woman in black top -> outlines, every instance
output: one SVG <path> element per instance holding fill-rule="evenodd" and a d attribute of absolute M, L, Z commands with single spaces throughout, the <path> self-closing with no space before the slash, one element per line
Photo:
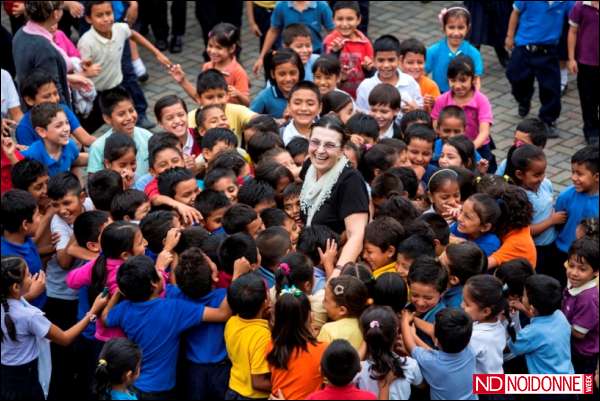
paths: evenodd
<path fill-rule="evenodd" d="M 340 234 L 345 231 L 347 240 L 341 252 L 337 265 L 343 265 L 348 262 L 354 262 L 361 252 L 363 245 L 364 232 L 369 216 L 369 199 L 365 183 L 360 174 L 350 167 L 349 163 L 343 153 L 343 148 L 345 140 L 344 130 L 341 122 L 335 117 L 325 116 L 313 125 L 309 140 L 309 151 L 310 163 L 305 167 L 304 181 L 300 198 L 301 207 L 303 218 L 307 226 L 318 224 L 325 225 Z"/>

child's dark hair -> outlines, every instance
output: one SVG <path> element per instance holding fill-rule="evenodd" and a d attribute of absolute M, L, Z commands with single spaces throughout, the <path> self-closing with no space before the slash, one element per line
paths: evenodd
<path fill-rule="evenodd" d="M 359 16 L 359 19 L 361 15 L 360 13 L 360 9 L 358 1 L 336 1 L 333 7 L 333 12 L 334 16 L 335 14 L 338 10 L 345 9 L 349 9 L 355 12 L 358 18 Z"/>
<path fill-rule="evenodd" d="M 363 312 L 360 318 L 360 326 L 367 348 L 367 360 L 372 363 L 369 368 L 370 378 L 374 380 L 381 380 L 387 376 L 391 370 L 396 378 L 404 378 L 403 364 L 407 361 L 393 352 L 394 346 L 398 332 L 399 323 L 395 312 L 389 306 L 371 306 Z"/>
<path fill-rule="evenodd" d="M 390 217 L 381 217 L 374 220 L 367 225 L 365 231 L 365 241 L 380 248 L 384 253 L 391 245 L 395 250 L 399 243 L 405 239 L 405 230 L 399 222 Z"/>
<path fill-rule="evenodd" d="M 506 262 L 500 265 L 495 272 L 495 276 L 504 283 L 504 291 L 506 296 L 515 296 L 522 297 L 524 291 L 526 279 L 535 274 L 534 268 L 533 268 L 528 260 L 523 258 L 518 258 Z"/>
<path fill-rule="evenodd" d="M 161 279 L 156 268 L 153 260 L 147 256 L 143 255 L 139 255 L 128 258 L 119 268 L 117 274 L 117 283 L 120 291 L 126 299 L 132 302 L 143 302 L 149 300 L 153 292 L 153 284 L 158 283 Z"/>
<path fill-rule="evenodd" d="M 194 116 L 194 120 L 198 129 L 204 129 L 206 121 L 209 116 L 209 111 L 216 109 L 219 109 L 224 112 L 223 106 L 219 104 L 211 104 L 203 106 L 197 109 Z"/>
<path fill-rule="evenodd" d="M 219 142 L 223 142 L 230 146 L 236 147 L 238 142 L 236 135 L 230 130 L 225 128 L 212 128 L 207 130 L 202 139 L 202 149 L 213 149 L 215 145 Z"/>
<path fill-rule="evenodd" d="M 2 230 L 11 233 L 15 233 L 19 232 L 24 221 L 31 223 L 37 208 L 37 203 L 34 197 L 28 191 L 17 189 L 13 189 L 2 194 L 1 201 Z"/>
<path fill-rule="evenodd" d="M 401 97 L 400 93 L 397 88 L 390 84 L 385 83 L 381 83 L 374 87 L 370 93 L 368 98 L 369 106 L 378 106 L 376 105 L 389 106 L 393 110 L 399 110 L 401 105 Z"/>
<path fill-rule="evenodd" d="M 467 199 L 473 203 L 473 208 L 479 219 L 482 226 L 489 224 L 492 231 L 494 227 L 496 227 L 502 215 L 502 210 L 497 201 L 487 194 L 477 193 Z"/>
<path fill-rule="evenodd" d="M 308 343 L 316 345 L 317 341 L 309 326 L 308 321 L 311 312 L 311 308 L 309 300 L 307 296 L 296 288 L 292 293 L 286 293 L 282 294 L 278 297 L 274 307 L 274 323 L 271 331 L 271 335 L 273 346 L 271 351 L 267 354 L 266 359 L 268 363 L 278 369 L 288 369 L 288 362 L 295 352 L 301 351 L 308 352 Z"/>
<path fill-rule="evenodd" d="M 401 179 L 404 189 L 407 193 L 409 199 L 415 199 L 418 191 L 419 180 L 416 175 L 413 169 L 408 167 L 394 167 L 387 170 L 389 172 L 395 175 Z"/>
<path fill-rule="evenodd" d="M 500 193 L 508 188 L 508 186 L 512 184 L 512 180 L 507 175 L 500 176 L 493 174 L 486 174 L 482 176 L 478 176 L 475 180 L 475 188 L 476 192 L 480 193 L 484 193 L 494 197 Z"/>
<path fill-rule="evenodd" d="M 50 178 L 48 184 L 48 197 L 53 200 L 59 200 L 70 194 L 72 195 L 79 196 L 82 192 L 82 186 L 77 176 L 71 172 L 63 172 L 51 177 Z"/>
<path fill-rule="evenodd" d="M 298 252 L 291 252 L 283 257 L 275 273 L 275 289 L 278 294 L 283 288 L 294 286 L 302 290 L 306 282 L 313 282 L 313 265 L 310 259 L 305 254 Z"/>
<path fill-rule="evenodd" d="M 472 141 L 463 135 L 460 135 L 449 138 L 445 144 L 455 148 L 461 159 L 461 161 L 464 167 L 470 170 L 474 170 L 476 168 L 475 159 L 475 148 Z"/>
<path fill-rule="evenodd" d="M 381 275 L 375 280 L 372 291 L 373 299 L 375 305 L 383 305 L 391 307 L 395 313 L 399 313 L 406 307 L 408 293 L 406 284 L 400 275 L 394 272 L 389 272 Z"/>
<path fill-rule="evenodd" d="M 192 226 L 181 230 L 181 235 L 178 243 L 174 249 L 175 254 L 180 254 L 186 250 L 192 248 L 199 248 L 204 251 L 206 244 L 211 236 L 211 235 L 206 229 L 201 226 Z"/>
<path fill-rule="evenodd" d="M 243 130 L 252 129 L 258 132 L 262 131 L 273 132 L 278 132 L 279 128 L 277 123 L 273 117 L 266 115 L 255 115 L 244 125 Z"/>
<path fill-rule="evenodd" d="M 442 14 L 442 24 L 444 28 L 448 22 L 449 18 L 461 18 L 465 19 L 466 25 L 470 27 L 471 21 L 471 15 L 468 9 L 461 4 L 456 4 L 446 9 L 446 12 Z"/>
<path fill-rule="evenodd" d="M 392 167 L 396 161 L 398 156 L 395 150 L 389 146 L 380 144 L 376 144 L 365 152 L 362 157 L 359 164 L 359 170 L 362 174 L 366 182 L 371 182 L 375 176 L 376 170 L 383 172 Z"/>
<path fill-rule="evenodd" d="M 303 155 L 308 154 L 309 142 L 306 138 L 302 137 L 294 137 L 287 145 L 285 148 L 290 154 L 294 158 L 299 155 Z"/>
<path fill-rule="evenodd" d="M 343 108 L 352 103 L 352 98 L 346 92 L 334 91 L 329 92 L 323 96 L 323 106 L 321 109 L 321 115 L 324 116 L 332 112 L 339 113 Z"/>
<path fill-rule="evenodd" d="M 542 274 L 534 274 L 525 280 L 525 291 L 530 305 L 535 308 L 539 316 L 545 316 L 550 315 L 561 308 L 562 296 L 562 290 L 560 282 L 552 277 Z"/>
<path fill-rule="evenodd" d="M 268 208 L 261 211 L 260 216 L 266 228 L 273 227 L 280 227 L 284 226 L 285 221 L 290 218 L 283 210 L 276 208 Z"/>
<path fill-rule="evenodd" d="M 433 257 L 429 256 L 418 256 L 413 262 L 410 267 L 408 277 L 408 284 L 418 283 L 432 286 L 440 295 L 447 289 L 448 279 L 448 273 L 444 267 Z"/>
<path fill-rule="evenodd" d="M 127 338 L 113 338 L 105 343 L 99 355 L 99 359 L 95 371 L 95 394 L 99 399 L 104 400 L 112 399 L 111 392 L 112 386 L 123 384 L 123 377 L 128 372 L 136 372 L 140 364 L 142 356 L 141 350 L 137 345 Z"/>
<path fill-rule="evenodd" d="M 426 54 L 426 47 L 423 42 L 417 39 L 413 38 L 408 38 L 400 43 L 400 55 L 405 56 L 409 53 L 422 54 L 425 58 Z"/>
<path fill-rule="evenodd" d="M 142 219 L 139 226 L 145 239 L 146 239 L 148 243 L 147 248 L 151 251 L 156 254 L 160 253 L 163 249 L 163 241 L 166 237 L 167 233 L 173 226 L 173 219 L 178 216 L 174 211 L 160 210 L 149 212 L 143 219 Z"/>
<path fill-rule="evenodd" d="M 425 255 L 432 258 L 436 256 L 435 250 L 435 246 L 431 238 L 428 236 L 417 234 L 413 234 L 398 244 L 397 249 L 397 253 L 402 255 L 406 258 L 414 261 L 421 255 Z"/>
<path fill-rule="evenodd" d="M 394 196 L 383 202 L 376 211 L 375 216 L 376 219 L 384 216 L 392 217 L 404 226 L 405 224 L 413 221 L 419 217 L 419 213 L 410 200 L 400 196 Z"/>
<path fill-rule="evenodd" d="M 95 6 L 100 5 L 106 3 L 112 3 L 109 1 L 86 1 L 85 3 L 84 14 L 85 16 L 90 17 L 92 13 L 94 5 Z"/>
<path fill-rule="evenodd" d="M 546 157 L 543 150 L 535 145 L 525 144 L 515 150 L 507 161 L 507 164 L 505 174 L 509 176 L 517 185 L 521 185 L 521 181 L 517 176 L 517 171 L 524 173 L 527 171 L 533 161 L 545 161 Z"/>
<path fill-rule="evenodd" d="M 208 171 L 206 175 L 204 180 L 205 188 L 212 189 L 216 182 L 223 178 L 229 177 L 236 183 L 236 175 L 234 171 L 230 169 L 220 168 L 215 168 L 209 171 Z"/>
<path fill-rule="evenodd" d="M 599 243 L 597 239 L 593 239 L 588 237 L 584 237 L 573 242 L 569 250 L 569 259 L 573 256 L 575 257 L 578 263 L 585 263 L 589 264 L 592 268 L 594 272 L 598 272 L 600 265 L 600 256 Z"/>
<path fill-rule="evenodd" d="M 24 158 L 26 159 L 21 160 L 14 165 L 11 170 L 11 182 L 14 189 L 21 189 L 27 191 L 32 184 L 40 177 L 49 175 L 46 165 L 34 159 Z"/>
<path fill-rule="evenodd" d="M 64 113 L 62 106 L 58 104 L 48 102 L 44 102 L 34 106 L 31 110 L 30 115 L 31 124 L 34 129 L 40 127 L 46 129 L 53 119 L 60 113 Z"/>
<path fill-rule="evenodd" d="M 19 85 L 20 92 L 23 99 L 28 98 L 34 100 L 40 88 L 46 84 L 53 83 L 57 86 L 56 82 L 52 76 L 42 69 L 35 69 L 31 74 L 23 76 L 20 80 Z"/>
<path fill-rule="evenodd" d="M 496 199 L 498 205 L 502 211 L 501 217 L 498 221 L 496 232 L 499 237 L 502 237 L 512 230 L 528 227 L 531 223 L 533 214 L 533 208 L 525 191 L 521 188 L 514 185 L 509 185 Z"/>
<path fill-rule="evenodd" d="M 461 197 L 461 201 L 467 199 L 476 192 L 475 187 L 475 183 L 476 177 L 475 172 L 471 170 L 464 167 L 456 166 L 452 166 L 448 169 L 455 171 L 458 176 L 458 181 Z"/>
<path fill-rule="evenodd" d="M 148 142 L 148 158 L 149 166 L 153 167 L 156 160 L 157 155 L 161 152 L 167 149 L 171 149 L 176 151 L 181 157 L 182 155 L 181 151 L 179 147 L 179 140 L 174 134 L 166 132 L 161 132 L 155 134 L 151 136 Z"/>
<path fill-rule="evenodd" d="M 235 47 L 234 55 L 237 57 L 240 55 L 242 49 L 241 46 L 240 30 L 234 25 L 230 23 L 225 22 L 221 22 L 214 26 L 211 30 L 208 35 L 209 40 L 214 39 L 218 45 L 228 49 Z"/>
<path fill-rule="evenodd" d="M 327 284 L 333 294 L 333 300 L 338 306 L 347 308 L 347 317 L 359 317 L 366 307 L 369 296 L 368 290 L 366 286 L 362 281 L 355 277 L 347 275 L 343 275 L 330 279 Z"/>
<path fill-rule="evenodd" d="M 341 76 L 341 65 L 339 59 L 333 55 L 328 54 L 326 55 L 322 55 L 313 63 L 312 68 L 312 73 L 320 72 L 326 75 L 332 75 Z M 329 93 L 336 92 L 340 92 L 338 91 L 333 91 Z"/>
<path fill-rule="evenodd" d="M 135 156 L 137 153 L 136 145 L 131 136 L 123 134 L 117 133 L 113 133 L 106 139 L 104 149 L 104 160 L 107 160 L 109 162 L 113 162 L 119 159 L 127 154 L 132 149 Z"/>
<path fill-rule="evenodd" d="M 138 226 L 134 224 L 122 221 L 115 221 L 106 227 L 102 233 L 100 243 L 102 251 L 93 264 L 91 275 L 91 282 L 88 292 L 88 299 L 92 305 L 94 299 L 102 292 L 107 283 L 107 278 L 108 274 L 107 267 L 107 263 L 108 259 L 122 259 L 122 253 L 128 253 L 132 257 L 131 252 L 133 248 L 136 234 L 139 230 Z"/>
<path fill-rule="evenodd" d="M 199 194 L 196 198 L 195 203 L 195 207 L 206 219 L 215 211 L 222 208 L 229 207 L 231 203 L 227 197 L 223 192 L 217 191 L 210 189 L 206 189 Z"/>
<path fill-rule="evenodd" d="M 131 96 L 127 90 L 120 86 L 119 86 L 100 93 L 100 108 L 103 115 L 110 117 L 118 104 L 123 101 L 127 101 L 133 104 L 133 101 Z"/>
<path fill-rule="evenodd" d="M 21 257 L 15 256 L 1 256 L 1 279 L 0 304 L 4 311 L 4 325 L 5 325 L 8 337 L 14 342 L 18 342 L 16 327 L 12 318 L 9 312 L 10 307 L 8 301 L 11 287 L 15 284 L 22 284 L 25 277 L 27 265 Z M 4 330 L 0 330 L 0 342 L 4 342 Z M 4 198 L 2 203 L 4 206 Z"/>
<path fill-rule="evenodd" d="M 454 170 L 448 169 L 440 169 L 432 175 L 429 180 L 428 187 L 430 193 L 435 193 L 442 189 L 448 182 L 458 184 L 458 174 Z"/>
<path fill-rule="evenodd" d="M 572 156 L 571 160 L 571 164 L 584 165 L 586 169 L 592 172 L 593 175 L 598 174 L 599 170 L 599 147 L 596 143 L 596 145 L 589 145 L 579 150 Z"/>
<path fill-rule="evenodd" d="M 337 339 L 331 342 L 323 354 L 321 360 L 321 371 L 323 375 L 333 386 L 342 387 L 347 385 L 352 382 L 357 373 L 361 370 L 360 359 L 358 353 L 348 341 L 343 339 Z"/>
<path fill-rule="evenodd" d="M 445 246 L 449 244 L 450 233 L 450 229 L 448 224 L 446 220 L 441 216 L 436 213 L 425 213 L 418 218 L 417 221 L 421 221 L 427 224 L 431 229 L 434 234 L 434 239 L 439 241 L 440 245 Z"/>
<path fill-rule="evenodd" d="M 261 276 L 255 272 L 249 272 L 241 276 L 237 279 L 233 281 L 227 290 L 227 300 L 234 314 L 238 315 L 243 319 L 254 319 L 260 311 L 267 297 L 267 291 L 265 283 Z"/>
<path fill-rule="evenodd" d="M 302 189 L 302 184 L 297 182 L 292 182 L 285 188 L 282 195 L 283 199 L 287 199 L 297 197 L 299 197 Z"/>
<path fill-rule="evenodd" d="M 430 114 L 425 111 L 426 110 L 418 109 L 414 110 L 404 113 L 400 122 L 400 130 L 403 135 L 405 135 L 408 128 L 415 123 L 424 124 L 433 129 L 433 121 Z"/>
<path fill-rule="evenodd" d="M 76 218 L 73 224 L 73 234 L 78 245 L 83 248 L 87 248 L 87 242 L 99 242 L 99 238 L 101 231 L 103 225 L 109 220 L 110 216 L 108 212 L 97 210 L 83 212 Z"/>
<path fill-rule="evenodd" d="M 187 114 L 188 111 L 187 106 L 184 100 L 178 96 L 171 94 L 172 95 L 167 95 L 160 98 L 156 101 L 154 108 L 154 113 L 157 121 L 161 121 L 162 117 L 163 110 L 168 107 L 173 106 L 179 103 Z"/>
<path fill-rule="evenodd" d="M 236 175 L 236 177 L 240 175 L 247 163 L 243 156 L 235 149 L 231 149 L 219 153 L 217 157 L 209 163 L 208 170 L 209 172 L 213 169 L 221 168 L 233 170 Z"/>
<path fill-rule="evenodd" d="M 175 274 L 177 285 L 186 296 L 192 299 L 198 299 L 204 296 L 210 292 L 212 287 L 212 271 L 207 261 L 207 257 L 199 248 L 193 247 L 182 252 L 179 256 L 178 266 L 175 269 Z"/>
<path fill-rule="evenodd" d="M 258 163 L 255 167 L 255 176 L 257 180 L 265 182 L 269 185 L 275 190 L 278 186 L 279 182 L 283 179 L 287 179 L 289 183 L 294 182 L 294 177 L 292 172 L 286 167 L 278 163 L 273 160 L 268 160 L 266 157 L 264 160 Z"/>
<path fill-rule="evenodd" d="M 434 130 L 426 125 L 424 124 L 416 123 L 411 125 L 411 126 L 407 128 L 405 136 L 407 145 L 409 145 L 413 139 L 419 139 L 432 144 L 433 145 L 436 139 L 436 135 Z"/>
<path fill-rule="evenodd" d="M 471 77 L 473 80 L 475 77 L 475 70 L 474 66 L 473 61 L 469 56 L 462 55 L 458 55 L 450 61 L 448 66 L 447 75 L 448 79 L 455 79 L 461 76 Z"/>
<path fill-rule="evenodd" d="M 373 46 L 375 57 L 378 52 L 394 51 L 398 55 L 400 55 L 400 42 L 396 36 L 392 35 L 382 35 L 373 42 Z"/>
<path fill-rule="evenodd" d="M 246 146 L 246 149 L 251 159 L 255 163 L 259 163 L 265 155 L 268 152 L 275 149 L 284 147 L 283 141 L 278 133 L 269 131 L 258 131 L 251 137 Z"/>
<path fill-rule="evenodd" d="M 516 128 L 517 131 L 520 131 L 528 134 L 531 140 L 532 144 L 541 148 L 545 148 L 548 139 L 546 127 L 543 121 L 538 118 L 526 118 L 519 123 Z"/>
<path fill-rule="evenodd" d="M 366 263 L 358 262 L 359 263 L 347 262 L 343 267 L 341 271 L 340 276 L 349 276 L 357 278 L 366 286 L 369 296 L 371 295 L 376 280 L 373 276 L 372 271 Z M 367 304 L 371 301 L 367 300 Z"/>
<path fill-rule="evenodd" d="M 322 98 L 320 93 L 319 88 L 316 84 L 311 81 L 309 81 L 303 80 L 305 81 L 300 81 L 294 85 L 294 86 L 290 92 L 289 97 L 290 101 L 294 93 L 295 93 L 300 90 L 307 90 L 313 92 L 315 95 L 317 99 L 318 105 L 322 104 Z"/>
<path fill-rule="evenodd" d="M 348 119 L 346 124 L 346 128 L 350 134 L 357 134 L 366 136 L 376 141 L 379 139 L 379 127 L 377 122 L 374 117 L 363 113 L 357 113 Z"/>
<path fill-rule="evenodd" d="M 301 23 L 294 23 L 289 25 L 284 28 L 281 34 L 282 42 L 286 47 L 290 47 L 296 38 L 301 37 L 311 37 L 311 33 L 309 29 L 305 24 Z"/>
<path fill-rule="evenodd" d="M 441 350 L 447 353 L 458 353 L 465 349 L 469 343 L 471 338 L 473 321 L 462 309 L 452 308 L 445 308 L 437 313 L 435 317 L 434 334 L 439 343 Z"/>
<path fill-rule="evenodd" d="M 460 285 L 464 285 L 469 278 L 487 271 L 487 259 L 485 255 L 477 245 L 472 242 L 462 242 L 464 243 L 450 244 L 445 250 L 449 265 L 447 266 L 449 275 L 457 277 L 459 281 Z"/>
<path fill-rule="evenodd" d="M 123 192 L 123 183 L 121 175 L 113 170 L 105 169 L 89 175 L 87 186 L 87 192 L 95 207 L 97 209 L 109 212 L 111 209 L 112 201 L 119 193 Z"/>
<path fill-rule="evenodd" d="M 438 119 L 438 126 L 442 124 L 443 121 L 450 118 L 454 118 L 462 121 L 464 127 L 466 124 L 466 116 L 464 110 L 460 106 L 452 105 L 448 105 L 443 108 L 440 112 Z"/>
<path fill-rule="evenodd" d="M 304 81 L 304 67 L 301 58 L 294 50 L 288 48 L 284 48 L 279 50 L 270 52 L 265 55 L 264 60 L 265 79 L 269 81 L 273 87 L 278 87 L 274 77 L 275 70 L 280 65 L 290 63 L 296 66 L 299 72 L 299 81 Z"/>
<path fill-rule="evenodd" d="M 192 172 L 186 168 L 182 167 L 175 167 L 170 169 L 169 169 L 158 175 L 157 179 L 158 185 L 158 189 L 160 194 L 173 198 L 176 194 L 176 188 L 179 183 L 190 180 L 194 179 L 194 176 Z"/>
<path fill-rule="evenodd" d="M 234 273 L 234 262 L 238 259 L 244 257 L 251 263 L 257 263 L 258 259 L 258 255 L 256 243 L 252 237 L 244 233 L 236 233 L 226 238 L 220 245 L 218 251 L 220 263 L 219 265 L 219 269 L 230 275 Z"/>
<path fill-rule="evenodd" d="M 135 214 L 137 210 L 143 203 L 148 202 L 148 198 L 143 191 L 132 189 L 128 189 L 116 195 L 112 200 L 110 213 L 114 221 L 123 220 L 127 217 L 131 220 L 135 220 Z"/>
<path fill-rule="evenodd" d="M 394 196 L 401 196 L 404 192 L 402 181 L 396 176 L 388 172 L 383 173 L 374 178 L 371 184 L 371 197 L 374 199 L 381 198 L 388 199 Z"/>
<path fill-rule="evenodd" d="M 341 243 L 340 238 L 338 234 L 327 226 L 323 225 L 311 225 L 311 226 L 303 228 L 299 235 L 298 242 L 296 246 L 297 251 L 302 253 L 309 257 L 315 266 L 320 265 L 320 258 L 318 248 L 325 251 L 328 239 L 333 239 L 339 247 Z"/>
<path fill-rule="evenodd" d="M 488 274 L 479 274 L 469 278 L 464 285 L 473 302 L 481 309 L 490 308 L 490 315 L 486 318 L 492 318 L 497 316 L 500 312 L 504 311 L 507 305 L 507 300 L 503 293 L 503 283 L 497 278 Z"/>
<path fill-rule="evenodd" d="M 228 88 L 228 85 L 223 74 L 219 70 L 215 69 L 209 69 L 199 73 L 197 78 L 196 87 L 197 94 L 200 96 L 204 93 L 210 90 L 216 90 L 220 89 L 226 92 Z"/>
<path fill-rule="evenodd" d="M 287 231 L 282 227 L 275 226 L 267 228 L 258 234 L 256 240 L 256 246 L 258 249 L 261 256 L 261 265 L 270 269 L 273 269 L 278 266 L 281 260 L 291 248 L 291 244 L 290 237 Z"/>
<path fill-rule="evenodd" d="M 248 224 L 257 219 L 258 216 L 256 212 L 251 206 L 244 204 L 235 204 L 228 209 L 225 213 L 222 220 L 223 227 L 226 232 L 231 235 L 237 233 L 246 232 Z"/>

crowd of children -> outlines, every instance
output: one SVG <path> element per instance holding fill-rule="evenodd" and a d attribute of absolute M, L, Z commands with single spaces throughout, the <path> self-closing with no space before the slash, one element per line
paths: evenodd
<path fill-rule="evenodd" d="M 114 19 L 113 2 L 87 1 L 83 13 L 91 28 L 76 45 L 97 93 L 84 115 L 61 100 L 59 83 L 42 68 L 19 78 L 17 85 L 2 71 L 1 390 L 1 399 L 395 399 L 477 399 L 471 381 L 474 373 L 598 374 L 599 169 L 598 100 L 587 81 L 598 76 L 598 2 L 515 2 L 505 42 L 513 51 L 506 70 L 522 118 L 529 112 L 534 75 L 540 84 L 541 118 L 525 118 L 515 129 L 513 145 L 503 161 L 497 164 L 491 132 L 493 109 L 481 86 L 485 78 L 481 53 L 467 41 L 472 14 L 460 4 L 441 10 L 442 38 L 428 48 L 418 39 L 384 35 L 373 41 L 358 29 L 363 17 L 357 1 L 252 2 L 255 10 L 271 13 L 271 26 L 251 20 L 263 46 L 253 72 L 264 67 L 266 86 L 251 99 L 248 74 L 237 60 L 241 50 L 239 26 L 220 22 L 207 34 L 207 57 L 194 84 L 143 36 Z M 350 234 L 334 226 L 312 224 L 300 199 L 320 185 L 309 188 L 302 184 L 311 163 L 320 162 L 317 150 L 334 151 L 340 148 L 348 165 L 359 172 L 369 197 L 369 218 L 353 262 L 337 263 Z M 556 197 L 544 149 L 560 112 L 558 37 L 567 15 L 569 67 L 578 76 L 587 145 L 571 154 L 571 185 Z M 138 126 L 138 112 L 120 66 L 124 43 L 130 39 L 150 49 L 193 103 L 167 93 L 155 103 L 154 112 L 160 128 L 155 134 Z M 324 116 L 345 129 L 342 144 L 313 139 L 313 124 Z M 25 2 L 24 11 L 56 13 L 63 2 Z M 96 138 L 78 122 L 99 119 L 110 127 Z M 28 29 L 46 29 L 32 20 Z"/>

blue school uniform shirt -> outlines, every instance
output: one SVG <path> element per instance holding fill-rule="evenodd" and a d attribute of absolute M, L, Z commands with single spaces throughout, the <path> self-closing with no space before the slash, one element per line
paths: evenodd
<path fill-rule="evenodd" d="M 115 390 L 111 390 L 110 393 L 110 399 L 113 400 L 136 400 L 138 399 L 134 392 L 124 392 Z"/>
<path fill-rule="evenodd" d="M 427 48 L 426 57 L 425 70 L 427 74 L 431 73 L 431 77 L 435 81 L 439 88 L 442 94 L 450 89 L 447 76 L 448 65 L 452 59 L 459 55 L 469 56 L 473 60 L 476 76 L 482 76 L 484 72 L 484 65 L 479 51 L 467 41 L 463 40 L 455 53 L 448 46 L 446 36 L 440 40 Z"/>
<path fill-rule="evenodd" d="M 274 118 L 282 118 L 285 110 L 287 107 L 288 102 L 284 95 L 274 86 L 269 86 L 261 90 L 251 103 L 250 108 L 253 112 L 260 114 L 266 114 L 270 115 Z"/>
<path fill-rule="evenodd" d="M 497 235 L 490 233 L 486 233 L 472 241 L 477 244 L 487 257 L 491 256 L 495 252 L 500 248 L 501 242 Z M 465 234 L 461 233 L 458 229 L 457 223 L 455 223 L 450 226 L 451 234 L 457 237 L 466 239 L 471 240 Z"/>
<path fill-rule="evenodd" d="M 441 155 L 444 143 L 442 139 L 437 138 L 434 144 L 434 154 L 432 160 L 432 161 L 437 163 L 438 162 Z M 481 156 L 477 150 L 475 150 L 475 163 L 477 163 L 481 160 Z"/>
<path fill-rule="evenodd" d="M 447 289 L 442 296 L 441 300 L 444 305 L 451 308 L 460 308 L 463 300 L 463 285 L 457 285 L 459 286 L 452 287 Z"/>
<path fill-rule="evenodd" d="M 313 295 L 317 293 L 319 291 L 325 288 L 326 283 L 327 279 L 325 271 L 321 268 L 316 266 L 313 267 L 313 272 L 314 282 L 312 292 Z"/>
<path fill-rule="evenodd" d="M 553 202 L 554 199 L 552 182 L 549 179 L 545 178 L 541 184 L 537 192 L 526 190 L 528 198 L 533 208 L 533 214 L 532 225 L 541 223 L 543 221 L 548 219 L 552 214 L 554 209 Z M 555 226 L 551 226 L 551 227 L 539 234 L 533 238 L 536 246 L 544 246 L 552 244 L 556 240 L 557 234 Z"/>
<path fill-rule="evenodd" d="M 89 294 L 89 286 L 84 286 L 79 288 L 78 293 L 78 304 L 77 319 L 79 320 L 83 319 L 87 312 L 90 310 L 91 306 L 88 296 Z M 82 336 L 89 340 L 95 341 L 96 323 L 91 321 L 87 326 L 82 333 Z"/>
<path fill-rule="evenodd" d="M 178 299 L 163 299 L 157 298 L 143 302 L 133 302 L 125 300 L 115 306 L 109 313 L 105 323 L 106 327 L 120 327 L 129 339 L 138 344 L 142 351 L 141 372 L 139 377 L 133 385 L 140 390 L 146 392 L 157 392 L 168 391 L 174 388 L 176 383 L 176 370 L 180 336 L 186 330 L 197 325 L 201 324 L 205 306 Z"/>
<path fill-rule="evenodd" d="M 315 53 L 320 53 L 322 48 L 322 39 L 321 35 L 322 27 L 325 27 L 329 31 L 333 30 L 335 26 L 331 9 L 326 1 L 311 1 L 306 9 L 301 12 L 295 9 L 293 5 L 293 1 L 278 1 L 271 16 L 271 26 L 277 29 L 281 32 L 286 27 L 292 24 L 297 23 L 305 25 L 309 30 L 311 34 L 311 38 L 313 49 Z"/>
<path fill-rule="evenodd" d="M 28 110 L 23 116 L 16 128 L 15 134 L 18 144 L 29 146 L 36 141 L 42 139 L 35 131 L 32 125 L 30 113 Z M 65 113 L 69 123 L 71 132 L 81 127 L 79 120 L 70 108 L 66 105 L 61 103 L 59 105 Z"/>
<path fill-rule="evenodd" d="M 577 192 L 574 186 L 570 186 L 561 193 L 556 202 L 555 211 L 567 211 L 568 215 L 567 221 L 559 232 L 556 240 L 556 244 L 560 251 L 567 253 L 572 243 L 576 238 L 576 228 L 584 218 L 599 217 L 599 197 L 598 193 L 592 195 L 588 195 L 584 193 Z"/>
<path fill-rule="evenodd" d="M 63 172 L 67 172 L 71 170 L 71 166 L 79 156 L 80 153 L 78 148 L 73 139 L 69 139 L 68 143 L 62 147 L 62 150 L 59 158 L 57 159 L 52 158 L 48 153 L 42 139 L 36 141 L 26 150 L 22 152 L 24 157 L 36 160 L 47 166 L 49 176 L 51 177 Z"/>
<path fill-rule="evenodd" d="M 574 1 L 514 1 L 513 8 L 520 12 L 519 21 L 515 38 L 515 46 L 523 46 L 533 44 L 543 45 L 558 44 L 562 31 L 564 21 L 566 16 L 574 4 Z"/>
<path fill-rule="evenodd" d="M 24 259 L 28 266 L 29 270 L 32 275 L 38 273 L 42 268 L 42 263 L 37 246 L 31 237 L 26 237 L 24 244 L 17 244 L 7 241 L 3 235 L 0 239 L 0 252 L 1 256 L 18 256 Z M 47 298 L 45 290 L 40 296 L 30 302 L 34 306 L 41 308 L 43 307 Z"/>
<path fill-rule="evenodd" d="M 185 341 L 186 343 L 186 358 L 190 361 L 199 364 L 219 363 L 227 358 L 227 354 L 224 336 L 225 323 L 206 323 L 193 327 L 186 331 Z M 171 285 L 167 285 L 166 292 L 167 299 L 178 299 L 192 302 L 196 304 L 216 308 L 218 308 L 227 295 L 227 289 L 223 288 L 216 289 L 210 292 L 201 298 L 196 299 L 188 298 L 177 286 Z"/>
<path fill-rule="evenodd" d="M 314 62 L 319 58 L 319 54 L 312 54 L 309 59 L 304 66 L 304 80 L 313 82 L 312 81 L 314 80 L 312 69 Z"/>
<path fill-rule="evenodd" d="M 511 352 L 515 355 L 525 355 L 527 365 L 529 374 L 573 374 L 574 370 L 571 361 L 571 350 L 570 346 L 571 336 L 571 326 L 562 311 L 556 310 L 553 314 L 545 316 L 537 316 L 532 318 L 530 323 L 517 333 L 516 341 L 509 340 L 507 344 Z"/>
<path fill-rule="evenodd" d="M 275 274 L 269 269 L 265 267 L 261 266 L 260 266 L 258 270 L 258 272 L 263 279 L 266 283 L 269 289 L 276 285 L 275 284 Z"/>

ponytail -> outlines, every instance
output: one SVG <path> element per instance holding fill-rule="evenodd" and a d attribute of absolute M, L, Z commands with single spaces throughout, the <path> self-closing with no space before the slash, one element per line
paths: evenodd
<path fill-rule="evenodd" d="M 136 372 L 139 366 L 142 356 L 140 348 L 134 343 L 126 338 L 114 338 L 105 343 L 100 353 L 95 372 L 95 383 L 94 388 L 95 396 L 99 399 L 111 399 L 110 393 L 113 385 L 123 384 L 123 375 L 129 372 Z"/>
<path fill-rule="evenodd" d="M 4 310 L 4 322 L 8 336 L 13 342 L 18 342 L 15 324 L 9 312 L 9 305 L 8 300 L 10 292 L 10 288 L 14 284 L 21 284 L 25 276 L 26 264 L 22 258 L 13 256 L 9 256 L 1 258 L 1 279 L 0 302 L 1 306 Z M 3 329 L 0 333 L 0 342 L 4 342 L 4 332 Z"/>
<path fill-rule="evenodd" d="M 275 272 L 275 288 L 278 295 L 285 287 L 290 287 L 294 286 L 301 289 L 306 282 L 312 282 L 313 278 L 313 268 L 311 260 L 304 254 L 297 252 L 293 252 L 283 257 Z"/>

